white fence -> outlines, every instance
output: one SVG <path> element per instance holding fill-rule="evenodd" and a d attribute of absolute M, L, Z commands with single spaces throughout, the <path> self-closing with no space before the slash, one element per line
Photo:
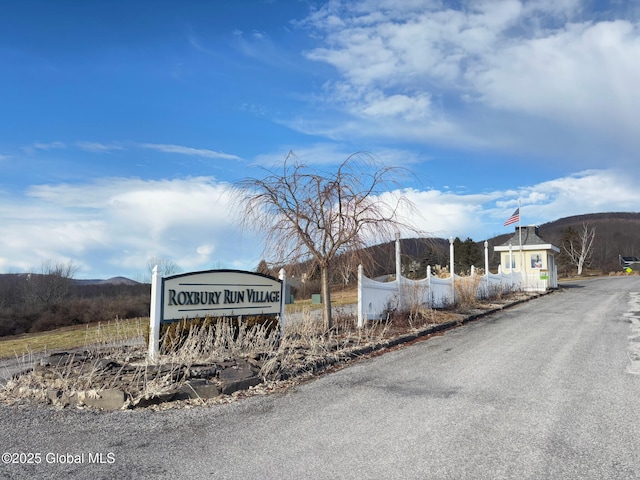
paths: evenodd
<path fill-rule="evenodd" d="M 358 269 L 358 325 L 363 327 L 365 320 L 380 319 L 390 311 L 400 311 L 407 310 L 421 306 L 432 308 L 442 308 L 456 303 L 461 292 L 474 295 L 478 298 L 486 298 L 501 292 L 521 290 L 522 277 L 519 272 L 502 273 L 500 267 L 498 274 L 487 273 L 481 276 L 472 268 L 471 276 L 465 277 L 454 275 L 447 278 L 440 278 L 432 276 L 430 267 L 427 268 L 427 277 L 420 280 L 411 280 L 400 275 L 392 282 L 381 282 L 367 278 L 363 273 L 362 266 Z"/>
<path fill-rule="evenodd" d="M 393 282 L 381 282 L 365 277 L 361 265 L 358 271 L 358 326 L 362 327 L 367 320 L 382 319 L 388 311 L 405 311 L 419 307 L 440 308 L 455 304 L 459 299 L 459 294 L 473 295 L 477 298 L 488 298 L 500 293 L 521 290 L 545 291 L 549 285 L 538 276 L 530 275 L 516 270 L 504 274 L 500 266 L 497 274 L 490 273 L 488 267 L 488 243 L 484 242 L 484 276 L 477 275 L 473 266 L 469 277 L 462 277 L 454 274 L 447 278 L 439 278 L 432 276 L 430 266 L 427 270 L 427 278 L 420 280 L 412 280 L 401 276 L 400 241 L 399 236 L 396 241 L 396 276 Z M 454 256 L 453 239 L 450 239 L 450 272 L 454 271 Z"/>

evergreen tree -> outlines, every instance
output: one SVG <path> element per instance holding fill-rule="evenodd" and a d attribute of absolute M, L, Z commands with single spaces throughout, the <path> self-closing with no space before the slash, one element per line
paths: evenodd
<path fill-rule="evenodd" d="M 454 267 L 457 274 L 469 273 L 472 265 L 479 266 L 480 262 L 482 258 L 482 254 L 476 242 L 474 242 L 469 236 L 464 242 L 458 237 L 456 237 L 453 244 L 454 246 Z"/>

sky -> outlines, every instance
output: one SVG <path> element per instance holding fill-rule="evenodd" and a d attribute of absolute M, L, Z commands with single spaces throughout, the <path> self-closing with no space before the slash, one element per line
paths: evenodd
<path fill-rule="evenodd" d="M 394 187 L 417 207 L 412 221 L 431 236 L 481 240 L 514 230 L 503 225 L 521 202 L 521 224 L 541 224 L 572 215 L 640 210 L 640 2 L 621 0 L 243 0 L 119 0 L 89 2 L 78 0 L 0 2 L 0 273 L 37 272 L 45 261 L 73 262 L 77 278 L 148 277 L 149 258 L 163 258 L 186 272 L 222 268 L 254 270 L 262 258 L 270 258 L 260 233 L 241 229 L 231 193 L 233 185 L 244 178 L 260 178 L 266 169 L 276 169 L 291 150 L 304 164 L 329 172 L 354 152 L 368 152 L 384 165 L 405 167 L 412 172 Z"/>

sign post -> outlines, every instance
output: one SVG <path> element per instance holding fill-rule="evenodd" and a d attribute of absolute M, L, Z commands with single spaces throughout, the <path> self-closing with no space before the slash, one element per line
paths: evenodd
<path fill-rule="evenodd" d="M 150 313 L 150 323 L 149 344 L 148 351 L 149 359 L 153 362 L 157 362 L 159 343 L 159 335 L 162 312 L 162 293 L 161 295 L 162 278 L 160 274 L 159 267 L 156 265 L 153 270 L 152 279 Z"/>

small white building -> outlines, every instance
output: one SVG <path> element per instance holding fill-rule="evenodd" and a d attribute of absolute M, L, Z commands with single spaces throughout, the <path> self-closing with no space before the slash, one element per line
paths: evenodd
<path fill-rule="evenodd" d="M 518 271 L 522 273 L 522 281 L 523 289 L 529 291 L 545 291 L 551 288 L 558 288 L 557 266 L 555 260 L 555 254 L 560 252 L 559 248 L 547 242 L 540 238 L 537 226 L 517 226 L 515 230 L 515 234 L 504 244 L 494 247 L 494 251 L 501 253 L 501 267 L 504 274 L 513 271 Z"/>

